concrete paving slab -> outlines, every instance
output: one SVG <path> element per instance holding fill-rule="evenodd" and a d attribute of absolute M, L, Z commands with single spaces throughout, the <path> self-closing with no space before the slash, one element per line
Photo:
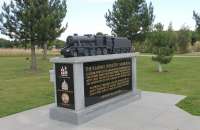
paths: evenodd
<path fill-rule="evenodd" d="M 172 108 L 165 111 L 161 113 L 160 114 L 158 117 L 151 121 L 151 124 L 158 125 L 172 129 L 176 128 L 174 129 L 178 130 L 180 129 L 178 128 L 182 128 L 182 125 L 188 120 L 192 119 L 191 116 L 192 115 L 187 114 L 189 113 L 184 112 L 180 109 L 174 106 L 173 108 L 172 106 Z"/>
<path fill-rule="evenodd" d="M 142 99 L 129 104 L 125 106 L 108 113 L 104 114 L 101 116 L 89 122 L 79 126 L 74 125 L 53 120 L 49 119 L 49 109 L 53 105 L 49 105 L 34 109 L 23 112 L 17 114 L 2 118 L 0 118 L 0 130 L 200 130 L 200 117 L 193 116 L 180 109 L 175 106 L 176 103 L 185 98 L 185 96 L 169 94 L 158 93 L 150 92 L 142 92 Z"/>

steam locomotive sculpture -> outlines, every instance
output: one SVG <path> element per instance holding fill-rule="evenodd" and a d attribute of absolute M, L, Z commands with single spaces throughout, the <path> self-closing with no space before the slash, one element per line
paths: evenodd
<path fill-rule="evenodd" d="M 65 46 L 62 50 L 61 48 L 61 56 L 62 54 L 65 58 L 70 57 L 87 56 L 102 55 L 113 54 L 126 53 L 130 53 L 132 50 L 131 41 L 126 38 L 122 37 L 118 37 L 99 35 L 87 35 L 81 36 L 76 35 L 72 36 L 68 36 Z"/>

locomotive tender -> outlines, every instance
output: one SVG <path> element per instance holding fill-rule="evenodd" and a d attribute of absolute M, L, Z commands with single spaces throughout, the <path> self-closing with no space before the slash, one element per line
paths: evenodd
<path fill-rule="evenodd" d="M 65 46 L 62 50 L 61 48 L 61 56 L 62 54 L 65 58 L 70 57 L 87 56 L 102 55 L 113 54 L 126 53 L 130 53 L 132 50 L 131 41 L 126 38 L 122 37 L 117 37 L 101 35 L 87 35 L 81 36 L 76 35 L 72 36 L 68 36 Z"/>

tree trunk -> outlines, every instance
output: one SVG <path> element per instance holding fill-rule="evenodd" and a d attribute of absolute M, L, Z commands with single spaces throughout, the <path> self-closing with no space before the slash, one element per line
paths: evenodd
<path fill-rule="evenodd" d="M 158 61 L 158 72 L 163 72 L 162 66 Z"/>
<path fill-rule="evenodd" d="M 33 71 L 36 71 L 37 69 L 36 56 L 35 50 L 35 46 L 32 42 L 31 44 L 31 65 L 30 69 Z"/>
<path fill-rule="evenodd" d="M 45 42 L 43 46 L 43 59 L 46 60 L 47 58 L 47 42 Z"/>

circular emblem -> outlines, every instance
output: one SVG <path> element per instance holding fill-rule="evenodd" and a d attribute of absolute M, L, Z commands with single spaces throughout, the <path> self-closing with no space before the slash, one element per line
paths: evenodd
<path fill-rule="evenodd" d="M 69 95 L 67 93 L 63 93 L 61 97 L 62 98 L 62 102 L 65 104 L 68 104 L 69 102 Z"/>

